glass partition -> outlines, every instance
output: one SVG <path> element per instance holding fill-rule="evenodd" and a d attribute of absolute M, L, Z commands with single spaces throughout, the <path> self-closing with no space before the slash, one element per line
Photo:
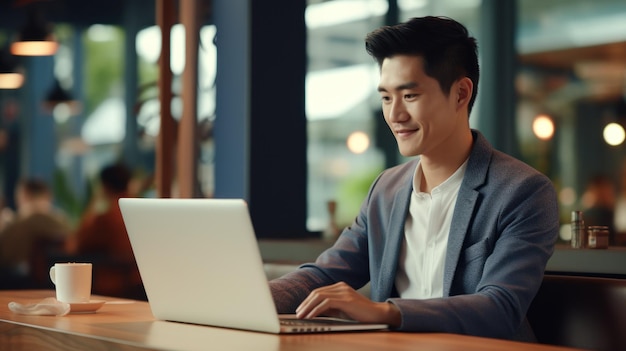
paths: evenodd
<path fill-rule="evenodd" d="M 397 151 L 394 138 L 388 130 L 380 111 L 380 99 L 376 89 L 378 82 L 378 67 L 372 58 L 365 53 L 364 40 L 367 33 L 384 24 L 389 6 L 387 0 L 335 0 L 329 1 L 309 0 L 305 16 L 308 33 L 308 71 L 306 81 L 306 112 L 308 123 L 308 217 L 307 226 L 309 230 L 327 232 L 345 226 L 353 220 L 372 181 L 385 167 L 404 161 Z M 398 0 L 400 22 L 414 16 L 435 15 L 445 15 L 461 21 L 477 36 L 480 1 Z"/>
<path fill-rule="evenodd" d="M 363 39 L 368 32 L 382 25 L 388 6 L 386 0 L 372 0 L 350 1 L 340 0 L 328 1 L 310 0 L 305 15 L 307 30 L 308 72 L 306 78 L 306 108 L 308 139 L 308 217 L 307 226 L 310 231 L 323 231 L 329 228 L 330 214 L 328 209 L 336 205 L 336 221 L 343 223 L 352 219 L 370 182 L 383 167 L 384 163 L 381 153 L 373 144 L 374 122 L 377 100 L 372 101 L 372 94 L 376 92 L 377 76 L 377 65 L 365 52 Z"/>
<path fill-rule="evenodd" d="M 516 42 L 520 66 L 516 81 L 518 100 L 516 119 L 519 145 L 524 160 L 550 177 L 558 189 L 563 225 L 561 240 L 570 240 L 569 224 L 571 210 L 584 210 L 587 225 L 608 225 L 614 233 L 626 232 L 626 192 L 624 170 L 626 151 L 624 143 L 624 124 L 626 120 L 625 88 L 626 76 L 626 2 L 615 0 L 588 1 L 582 0 L 539 2 L 528 0 L 518 1 L 519 8 L 517 38 Z"/>

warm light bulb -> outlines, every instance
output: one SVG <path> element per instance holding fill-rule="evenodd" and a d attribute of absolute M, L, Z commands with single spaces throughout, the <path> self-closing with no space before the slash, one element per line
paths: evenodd
<path fill-rule="evenodd" d="M 18 56 L 50 56 L 55 54 L 58 47 L 58 43 L 54 41 L 45 40 L 38 40 L 34 41 L 21 41 L 15 42 L 11 44 L 11 54 Z"/>
<path fill-rule="evenodd" d="M 24 80 L 24 76 L 20 73 L 0 73 L 0 89 L 16 89 L 20 88 L 23 84 Z"/>
<path fill-rule="evenodd" d="M 554 134 L 555 129 L 554 124 L 552 120 L 549 116 L 545 115 L 537 115 L 533 121 L 532 125 L 532 129 L 535 135 L 541 140 L 548 140 L 552 138 Z"/>
<path fill-rule="evenodd" d="M 348 136 L 347 143 L 348 149 L 352 152 L 356 154 L 360 154 L 366 151 L 369 146 L 370 141 L 368 135 L 363 132 L 358 131 L 352 133 Z"/>
<path fill-rule="evenodd" d="M 606 143 L 612 146 L 616 146 L 622 144 L 626 137 L 626 133 L 624 129 L 620 124 L 614 123 L 610 123 L 605 126 L 603 132 L 603 136 Z"/>

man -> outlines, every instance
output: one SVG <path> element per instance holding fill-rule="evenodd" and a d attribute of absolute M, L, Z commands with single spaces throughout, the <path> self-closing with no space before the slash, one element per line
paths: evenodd
<path fill-rule="evenodd" d="M 382 27 L 366 37 L 366 49 L 380 64 L 380 91 L 384 118 L 395 137 L 402 155 L 420 157 L 382 172 L 372 185 L 354 222 L 344 230 L 333 247 L 320 255 L 314 264 L 306 264 L 295 271 L 269 283 L 279 313 L 296 313 L 301 319 L 321 315 L 339 315 L 365 322 L 384 322 L 394 330 L 456 333 L 523 340 L 534 340 L 533 334 L 525 319 L 526 312 L 541 283 L 546 263 L 552 253 L 558 235 L 559 221 L 555 190 L 549 179 L 525 164 L 492 148 L 483 136 L 469 127 L 469 115 L 476 96 L 479 75 L 476 42 L 462 25 L 450 19 L 438 17 L 423 17 L 390 27 Z M 354 291 L 370 282 L 371 300 Z"/>
<path fill-rule="evenodd" d="M 3 277 L 2 280 L 7 288 L 40 288 L 49 286 L 48 264 L 46 255 L 49 251 L 60 250 L 70 231 L 69 224 L 64 214 L 54 208 L 52 191 L 44 181 L 29 177 L 18 182 L 15 192 L 15 200 L 17 212 L 8 219 L 7 226 L 0 231 L 0 273 Z"/>
<path fill-rule="evenodd" d="M 69 254 L 76 255 L 79 259 L 94 262 L 93 281 L 93 292 L 102 295 L 130 298 L 145 299 L 140 276 L 118 203 L 120 198 L 129 197 L 129 184 L 132 178 L 132 171 L 123 164 L 113 164 L 104 167 L 99 174 L 101 192 L 92 201 L 91 206 L 86 210 L 72 239 L 68 241 L 67 249 Z"/>
<path fill-rule="evenodd" d="M 616 196 L 615 186 L 612 179 L 608 176 L 603 174 L 595 174 L 587 182 L 585 191 L 583 197 L 583 202 L 586 208 L 584 210 L 583 219 L 586 226 L 607 226 L 609 231 L 609 245 L 616 245 L 616 240 L 615 227 L 614 222 L 615 218 Z"/>

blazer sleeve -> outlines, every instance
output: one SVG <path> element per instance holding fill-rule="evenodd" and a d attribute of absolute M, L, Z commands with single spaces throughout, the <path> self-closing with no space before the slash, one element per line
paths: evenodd
<path fill-rule="evenodd" d="M 357 251 L 359 246 L 353 232 L 349 229 L 345 229 L 342 235 L 333 246 L 318 257 L 315 263 L 304 264 L 295 271 L 269 282 L 270 288 L 278 313 L 293 313 L 300 303 L 316 288 L 333 284 L 342 281 L 357 289 L 365 285 L 369 279 L 367 258 Z"/>
<path fill-rule="evenodd" d="M 367 216 L 368 201 L 364 201 L 358 215 L 350 226 L 344 229 L 333 246 L 325 251 L 316 259 L 315 263 L 308 263 L 301 266 L 295 271 L 269 282 L 271 291 L 278 313 L 293 313 L 300 303 L 316 288 L 333 284 L 339 282 L 345 282 L 354 288 L 359 289 L 368 283 L 370 279 L 369 265 L 372 258 L 369 251 L 370 236 L 367 231 L 368 214 Z M 371 192 L 380 177 L 373 183 L 367 198 L 371 197 Z"/>

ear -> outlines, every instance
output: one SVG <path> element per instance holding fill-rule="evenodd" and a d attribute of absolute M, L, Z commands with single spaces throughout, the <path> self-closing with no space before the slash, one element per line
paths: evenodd
<path fill-rule="evenodd" d="M 467 108 L 473 92 L 473 84 L 471 80 L 467 77 L 463 77 L 456 82 L 455 92 L 457 100 L 457 109 L 463 108 Z"/>

